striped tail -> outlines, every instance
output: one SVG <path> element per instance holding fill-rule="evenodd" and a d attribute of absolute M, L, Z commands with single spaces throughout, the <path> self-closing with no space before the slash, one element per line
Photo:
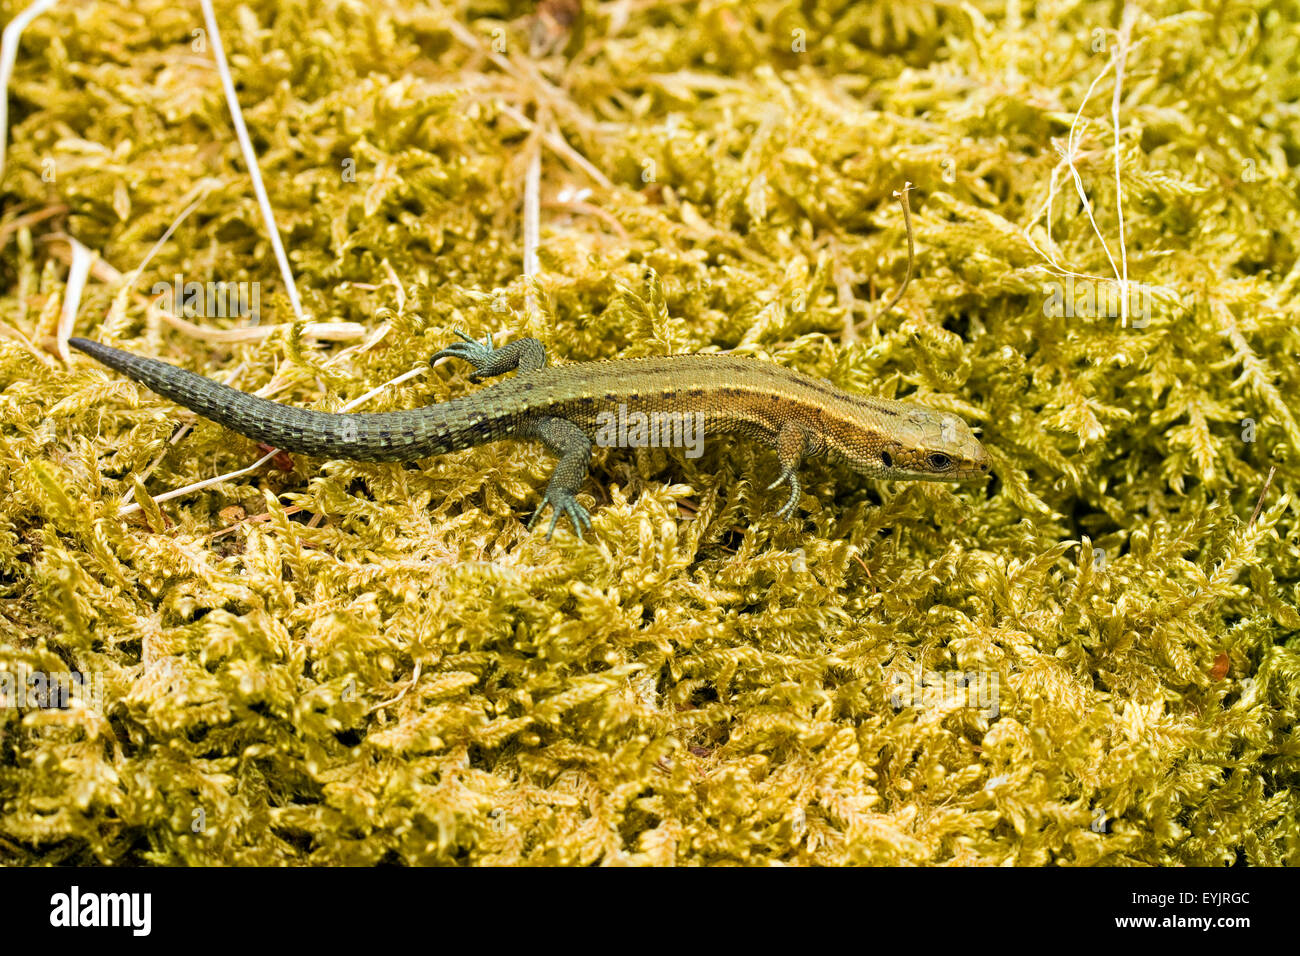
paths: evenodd
<path fill-rule="evenodd" d="M 415 410 L 367 414 L 330 413 L 298 408 L 259 398 L 158 360 L 143 357 L 84 338 L 70 338 L 68 344 L 165 397 L 248 438 L 292 452 L 322 457 L 368 461 L 413 460 L 478 442 L 463 437 L 465 412 L 458 407 L 463 399 Z"/>

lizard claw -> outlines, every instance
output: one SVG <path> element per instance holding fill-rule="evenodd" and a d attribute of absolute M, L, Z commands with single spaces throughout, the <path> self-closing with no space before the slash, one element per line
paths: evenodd
<path fill-rule="evenodd" d="M 583 529 L 591 530 L 592 525 L 590 514 L 576 499 L 572 494 L 563 491 L 548 489 L 543 497 L 543 501 L 528 523 L 527 528 L 531 531 L 549 504 L 552 509 L 552 516 L 546 537 L 550 540 L 556 527 L 559 518 L 562 513 L 568 516 L 579 540 L 583 540 Z"/>
<path fill-rule="evenodd" d="M 492 333 L 488 332 L 484 341 L 480 342 L 467 334 L 457 327 L 453 332 L 465 342 L 478 347 L 485 348 L 489 351 L 494 349 Z"/>
<path fill-rule="evenodd" d="M 788 466 L 783 468 L 777 479 L 768 486 L 766 490 L 772 490 L 784 483 L 789 483 L 791 487 L 788 499 L 776 513 L 778 518 L 785 519 L 790 517 L 798 502 L 801 492 L 801 486 L 794 468 Z"/>
<path fill-rule="evenodd" d="M 495 351 L 492 334 L 488 333 L 485 340 L 481 342 L 469 336 L 459 329 L 455 329 L 454 333 L 464 341 L 451 343 L 434 354 L 430 360 L 431 364 L 442 358 L 456 358 L 470 362 L 477 371 L 469 377 L 474 380 L 478 371 L 490 362 Z"/>

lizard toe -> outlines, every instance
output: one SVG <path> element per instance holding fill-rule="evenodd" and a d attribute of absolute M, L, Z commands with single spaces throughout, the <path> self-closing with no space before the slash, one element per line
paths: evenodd
<path fill-rule="evenodd" d="M 541 504 L 528 522 L 527 529 L 532 530 L 549 505 L 552 513 L 546 537 L 551 539 L 562 514 L 568 517 L 578 538 L 583 541 L 583 531 L 591 529 L 592 525 L 589 512 L 571 495 L 561 492 L 548 491 L 544 496 Z"/>

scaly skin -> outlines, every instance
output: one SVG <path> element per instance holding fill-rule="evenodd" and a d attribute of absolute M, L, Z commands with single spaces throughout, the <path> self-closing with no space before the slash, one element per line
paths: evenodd
<path fill-rule="evenodd" d="M 417 459 L 507 438 L 536 438 L 560 458 L 530 529 L 548 505 L 554 509 L 548 538 L 562 512 L 568 515 L 579 537 L 590 524 L 590 514 L 574 499 L 587 472 L 593 442 L 608 442 L 611 417 L 676 413 L 703 425 L 704 437 L 738 433 L 777 451 L 782 473 L 769 488 L 788 483 L 791 493 L 777 515 L 789 517 L 802 492 L 796 470 L 806 456 L 826 455 L 867 476 L 890 479 L 961 481 L 988 474 L 988 455 L 966 424 L 956 416 L 905 402 L 847 394 L 818 379 L 762 361 L 723 355 L 691 355 L 547 366 L 543 343 L 528 337 L 497 348 L 459 334 L 463 340 L 441 350 L 432 358 L 457 357 L 475 365 L 474 382 L 516 370 L 516 377 L 451 401 L 413 410 L 365 414 L 319 412 L 276 403 L 244 393 L 185 370 L 78 337 L 68 343 L 158 393 L 238 433 L 285 450 L 322 457 L 374 461 Z"/>

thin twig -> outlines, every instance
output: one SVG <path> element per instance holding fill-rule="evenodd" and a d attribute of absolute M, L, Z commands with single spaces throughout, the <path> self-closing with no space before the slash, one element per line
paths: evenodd
<path fill-rule="evenodd" d="M 533 91 L 533 99 L 541 105 L 540 100 L 545 96 L 551 103 L 562 98 L 559 92 L 534 70 L 531 75 L 525 75 L 521 67 L 491 49 L 485 49 L 480 39 L 467 27 L 452 18 L 447 25 L 452 34 L 461 42 L 486 56 L 506 74 L 529 88 Z M 543 132 L 543 142 L 554 151 L 577 165 L 602 187 L 612 189 L 611 181 L 565 140 L 557 131 L 546 128 Z M 502 111 L 530 131 L 534 125 L 520 112 L 507 104 L 501 104 Z"/>
<path fill-rule="evenodd" d="M 1264 499 L 1276 471 L 1276 465 L 1270 467 L 1270 471 L 1262 489 L 1257 503 L 1248 525 L 1248 529 L 1253 528 L 1264 503 Z"/>
<path fill-rule="evenodd" d="M 889 311 L 900 301 L 908 286 L 914 273 L 915 255 L 914 234 L 910 211 L 910 206 L 907 196 L 913 184 L 907 181 L 901 191 L 894 191 L 893 196 L 898 199 L 903 211 L 904 220 L 908 243 L 908 262 L 905 277 L 903 282 L 885 306 L 873 314 L 872 318 L 878 317 Z M 857 323 L 850 326 L 855 333 L 862 323 Z"/>
<path fill-rule="evenodd" d="M 879 314 L 885 314 L 894 307 L 902 297 L 913 275 L 915 255 L 914 250 L 914 236 L 910 213 L 910 206 L 908 200 L 908 194 L 912 186 L 911 182 L 906 182 L 902 190 L 893 192 L 894 197 L 898 199 L 903 211 L 908 243 L 908 265 L 904 280 L 902 284 L 888 303 L 883 308 Z"/>
<path fill-rule="evenodd" d="M 68 206 L 60 204 L 55 204 L 32 212 L 23 214 L 0 225 L 0 250 L 2 252 L 10 236 L 19 229 L 25 228 L 68 211 Z"/>
<path fill-rule="evenodd" d="M 422 671 L 422 662 L 417 661 L 414 666 L 411 678 L 405 685 L 401 691 L 393 697 L 385 701 L 380 702 L 372 706 L 368 709 L 367 713 L 372 713 L 376 711 L 389 706 L 402 700 L 407 694 L 411 690 L 417 685 Z"/>
<path fill-rule="evenodd" d="M 589 215 L 599 218 L 606 223 L 618 234 L 618 238 L 625 244 L 630 243 L 631 239 L 626 229 L 618 219 L 606 210 L 596 205 L 579 200 L 569 200 L 557 199 L 543 201 L 540 207 L 548 209 L 565 210 L 575 213 Z"/>
<path fill-rule="evenodd" d="M 161 236 L 150 249 L 138 266 L 126 277 L 116 297 L 125 307 L 125 302 L 134 288 L 135 283 L 156 255 L 179 227 L 200 205 L 214 186 L 218 184 L 216 180 L 204 179 L 192 188 L 181 201 L 198 194 L 176 217 Z"/>
<path fill-rule="evenodd" d="M 226 343 L 262 340 L 293 324 L 289 322 L 273 325 L 221 329 L 197 325 L 167 311 L 157 304 L 161 297 L 135 293 L 135 300 L 153 309 L 161 320 L 184 335 L 199 338 L 205 341 Z M 326 341 L 352 341 L 366 335 L 366 327 L 360 323 L 344 321 L 317 321 L 306 323 L 302 328 L 302 338 Z M 51 247 L 51 255 L 68 265 L 72 263 L 71 237 L 60 233 L 41 236 L 41 242 L 61 244 Z M 123 274 L 101 257 L 94 261 L 90 274 L 99 281 L 116 286 L 123 281 Z"/>
<path fill-rule="evenodd" d="M 558 134 L 550 130 L 542 130 L 542 142 L 558 155 L 582 169 L 592 180 L 605 189 L 614 189 L 613 184 L 603 173 Z M 531 131 L 534 125 L 523 113 L 507 104 L 500 104 L 501 113 L 508 116 L 526 130 Z"/>

